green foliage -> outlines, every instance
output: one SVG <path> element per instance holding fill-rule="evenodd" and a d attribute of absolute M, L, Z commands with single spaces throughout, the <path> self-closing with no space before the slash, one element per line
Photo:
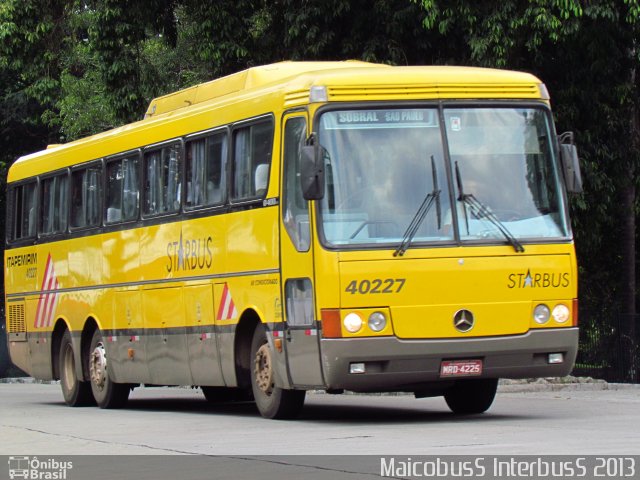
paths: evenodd
<path fill-rule="evenodd" d="M 106 93 L 120 123 L 139 119 L 148 101 L 164 86 L 167 72 L 164 65 L 158 65 L 149 55 L 154 56 L 157 52 L 150 43 L 160 43 L 172 48 L 177 44 L 177 27 L 175 15 L 176 2 L 169 0 L 139 0 L 135 2 L 122 2 L 118 0 L 89 0 L 86 5 L 94 17 L 87 30 L 90 44 L 98 62 L 97 66 L 106 88 Z M 171 56 L 169 48 L 166 51 Z"/>
<path fill-rule="evenodd" d="M 310 0 L 301 2 L 297 0 L 265 1 L 221 1 L 209 3 L 187 0 L 179 20 L 185 39 L 193 48 L 197 60 L 209 67 L 209 75 L 213 77 L 231 73 L 250 66 L 288 60 L 360 59 L 368 61 L 399 64 L 418 64 L 432 61 L 428 34 L 422 27 L 423 13 L 418 5 L 405 0 L 382 1 L 352 0 Z"/>
<path fill-rule="evenodd" d="M 56 102 L 59 88 L 59 71 L 56 67 L 56 61 L 62 53 L 65 33 L 65 10 L 68 2 L 52 0 L 45 2 L 34 0 L 4 0 L 0 5 L 0 68 L 17 73 L 26 95 L 47 106 Z"/>
<path fill-rule="evenodd" d="M 414 0 L 422 6 L 426 13 L 424 25 L 427 30 L 437 30 L 444 38 L 460 35 L 464 38 L 464 51 L 458 55 L 480 66 L 501 67 L 512 66 L 518 63 L 518 56 L 524 53 L 535 53 L 548 41 L 557 42 L 566 35 L 577 30 L 579 23 L 572 21 L 582 16 L 582 8 L 578 0 L 536 0 L 527 2 L 505 1 L 498 4 L 491 2 L 476 2 L 465 0 L 444 1 L 432 0 Z"/>

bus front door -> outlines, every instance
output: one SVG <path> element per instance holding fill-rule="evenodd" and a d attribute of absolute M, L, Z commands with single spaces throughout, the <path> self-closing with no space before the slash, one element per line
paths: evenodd
<path fill-rule="evenodd" d="M 283 126 L 283 165 L 281 205 L 281 278 L 284 321 L 284 346 L 287 362 L 287 370 L 290 384 L 297 387 L 320 387 L 324 384 L 321 367 L 318 324 L 315 318 L 313 260 L 313 244 L 311 238 L 309 202 L 303 200 L 300 179 L 300 153 L 307 136 L 307 119 L 305 113 L 298 113 L 286 117 Z"/>

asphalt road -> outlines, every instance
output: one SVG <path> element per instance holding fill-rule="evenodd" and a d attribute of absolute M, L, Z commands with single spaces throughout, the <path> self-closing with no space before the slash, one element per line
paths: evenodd
<path fill-rule="evenodd" d="M 62 455 L 204 455 L 232 463 L 249 456 L 290 455 L 375 455 L 379 456 L 520 455 L 640 455 L 640 390 L 637 386 L 616 390 L 499 392 L 491 409 L 486 414 L 463 417 L 453 416 L 442 398 L 416 399 L 411 396 L 372 396 L 309 394 L 300 419 L 293 421 L 274 421 L 261 418 L 252 404 L 209 405 L 198 390 L 174 388 L 143 388 L 134 390 L 126 410 L 101 410 L 95 407 L 71 408 L 64 405 L 59 385 L 42 384 L 0 384 L 0 456 L 36 455 L 40 457 Z M 205 478 L 243 478 L 223 475 Z M 269 478 L 258 468 L 257 477 Z M 352 478 L 345 473 L 332 478 Z M 0 465 L 0 479 L 6 473 Z"/>

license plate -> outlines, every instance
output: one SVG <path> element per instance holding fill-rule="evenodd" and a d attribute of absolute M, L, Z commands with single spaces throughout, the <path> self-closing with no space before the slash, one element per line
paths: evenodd
<path fill-rule="evenodd" d="M 483 368 L 483 361 L 479 359 L 475 360 L 460 360 L 442 361 L 440 371 L 440 377 L 452 377 L 475 376 L 481 375 Z"/>

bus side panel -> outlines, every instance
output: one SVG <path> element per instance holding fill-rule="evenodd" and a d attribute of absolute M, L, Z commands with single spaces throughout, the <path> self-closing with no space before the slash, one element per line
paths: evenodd
<path fill-rule="evenodd" d="M 165 283 L 174 277 L 175 265 L 170 269 L 166 246 L 180 243 L 182 236 L 181 223 L 172 222 L 142 229 L 139 239 L 140 249 L 140 279 L 143 283 L 141 293 L 144 330 L 143 336 L 151 383 L 161 385 L 187 385 L 191 384 L 186 337 L 182 290 L 178 279 L 173 283 Z M 182 256 L 176 265 L 180 266 L 184 265 Z M 165 280 L 158 284 L 157 280 Z"/>
<path fill-rule="evenodd" d="M 28 342 L 17 342 L 9 341 L 9 349 L 11 361 L 14 365 L 34 378 L 40 378 L 32 374 L 32 360 L 30 348 Z"/>
<path fill-rule="evenodd" d="M 4 261 L 5 305 L 7 341 L 9 353 L 12 361 L 15 365 L 27 373 L 32 374 L 32 366 L 31 349 L 28 340 L 34 328 L 35 310 L 38 300 L 38 296 L 35 292 L 39 290 L 38 281 L 42 282 L 43 271 L 44 267 L 40 266 L 36 247 L 30 245 L 29 247 L 10 249 L 5 250 Z M 31 292 L 31 294 L 23 295 L 24 292 Z"/>
<path fill-rule="evenodd" d="M 165 275 L 175 275 L 188 280 L 183 290 L 186 333 L 186 343 L 192 380 L 195 385 L 224 386 L 225 382 L 221 369 L 219 338 L 221 334 L 216 325 L 215 287 L 214 283 L 226 269 L 226 216 L 215 210 L 213 215 L 182 222 L 180 231 L 176 239 L 168 239 L 173 242 L 166 245 Z"/>
<path fill-rule="evenodd" d="M 189 363 L 194 385 L 224 385 L 224 380 L 220 368 L 220 361 L 216 339 L 218 334 L 215 330 L 214 319 L 214 309 L 213 286 L 209 284 L 184 287 L 185 308 L 187 323 L 195 325 L 188 327 L 187 340 L 187 345 L 189 353 Z"/>
<path fill-rule="evenodd" d="M 121 383 L 151 383 L 146 360 L 144 328 L 139 281 L 141 276 L 140 263 L 139 229 L 131 229 L 106 234 L 101 237 L 102 242 L 103 284 L 117 286 L 107 289 L 101 300 L 100 310 L 101 326 L 114 381 Z"/>
<path fill-rule="evenodd" d="M 213 284 L 214 292 L 214 305 L 213 318 L 215 327 L 216 343 L 218 354 L 222 384 L 226 386 L 237 386 L 237 382 L 235 366 L 235 356 L 234 341 L 236 329 L 239 318 L 239 304 L 236 306 L 233 293 L 236 289 L 235 285 L 229 285 L 228 281 Z"/>
<path fill-rule="evenodd" d="M 112 321 L 106 340 L 107 352 L 114 381 L 121 383 L 151 383 L 146 357 L 145 340 L 143 334 L 143 327 L 140 292 L 136 289 L 120 291 L 114 293 Z"/>
<path fill-rule="evenodd" d="M 28 352 L 30 356 L 28 373 L 35 378 L 45 380 L 53 379 L 53 374 L 51 354 L 51 332 L 43 329 L 38 329 L 34 332 L 34 322 L 39 301 L 39 295 L 28 299 L 26 302 L 26 317 L 28 320 L 28 330 L 32 330 L 27 335 Z"/>
<path fill-rule="evenodd" d="M 171 288 L 158 288 L 143 290 L 142 301 L 145 316 L 146 350 L 151 383 L 161 385 L 192 385 L 185 331 L 182 287 L 173 287 Z"/>
<path fill-rule="evenodd" d="M 228 387 L 237 385 L 235 370 L 236 355 L 243 353 L 235 351 L 237 325 L 245 312 L 254 311 L 262 323 L 268 324 L 282 322 L 281 303 L 279 281 L 278 224 L 278 207 L 273 206 L 232 213 L 227 216 L 226 245 L 228 278 L 215 282 L 215 301 L 216 331 L 220 334 L 219 343 L 223 374 Z M 224 308 L 231 300 L 235 308 Z M 251 343 L 251 338 L 243 338 L 239 341 Z M 279 362 L 279 356 L 275 355 L 274 362 Z M 280 379 L 275 379 L 280 386 Z"/>

